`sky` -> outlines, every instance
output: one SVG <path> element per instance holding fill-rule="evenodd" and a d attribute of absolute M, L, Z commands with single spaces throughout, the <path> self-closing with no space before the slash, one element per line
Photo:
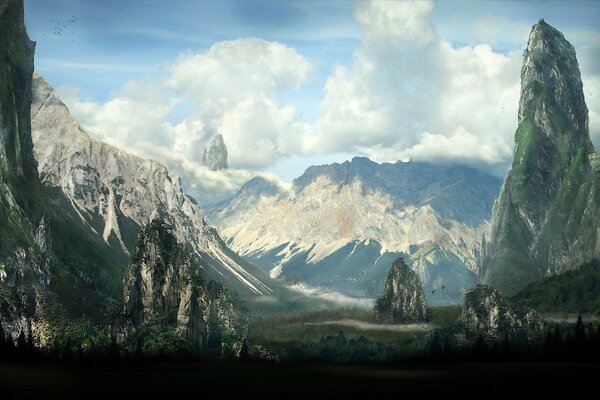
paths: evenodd
<path fill-rule="evenodd" d="M 79 1 L 25 0 L 26 23 L 30 37 L 37 42 L 35 69 L 54 87 L 77 120 L 91 136 L 145 158 L 153 158 L 167 165 L 172 173 L 181 176 L 186 190 L 203 200 L 226 195 L 257 174 L 285 183 L 300 175 L 310 165 L 344 161 L 356 156 L 366 156 L 380 163 L 412 160 L 442 163 L 462 163 L 502 177 L 511 164 L 516 126 L 522 56 L 531 26 L 541 18 L 563 32 L 577 50 L 590 117 L 590 131 L 596 147 L 600 145 L 600 2 L 506 1 L 294 1 Z M 210 172 L 200 164 L 203 148 L 217 132 L 223 135 L 228 148 L 230 171 Z"/>

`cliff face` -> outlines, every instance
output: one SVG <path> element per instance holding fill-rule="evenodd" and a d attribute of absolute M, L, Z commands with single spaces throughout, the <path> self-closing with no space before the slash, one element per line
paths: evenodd
<path fill-rule="evenodd" d="M 375 308 L 376 318 L 383 322 L 392 323 L 421 322 L 427 320 L 427 308 L 424 293 L 418 275 L 406 264 L 402 258 L 398 258 L 392 265 L 385 283 L 383 298 L 377 300 Z"/>
<path fill-rule="evenodd" d="M 124 313 L 125 323 L 140 332 L 150 324 L 159 324 L 163 327 L 170 327 L 174 332 L 187 340 L 196 347 L 202 349 L 207 347 L 214 339 L 224 333 L 234 333 L 243 319 L 234 294 L 221 285 L 213 281 L 208 282 L 204 280 L 198 258 L 182 245 L 178 243 L 169 226 L 161 219 L 155 219 L 142 230 L 124 283 Z"/>
<path fill-rule="evenodd" d="M 505 178 L 500 195 L 494 206 L 492 233 L 489 242 L 483 246 L 480 280 L 501 290 L 504 295 L 514 294 L 526 285 L 543 277 L 575 268 L 600 254 L 600 234 L 596 228 L 600 222 L 600 185 L 598 159 L 589 136 L 588 113 L 584 98 L 582 82 L 574 48 L 559 31 L 541 20 L 532 29 L 525 54 L 521 75 L 521 95 L 512 168 Z"/>
<path fill-rule="evenodd" d="M 479 284 L 466 295 L 461 321 L 469 332 L 490 334 L 500 336 L 506 334 L 510 334 L 520 330 L 539 330 L 543 328 L 543 323 L 535 311 L 531 309 L 513 309 L 504 299 L 497 290 L 491 287 Z"/>
<path fill-rule="evenodd" d="M 33 71 L 34 42 L 30 41 L 24 26 L 23 3 L 17 0 L 2 0 L 0 4 L 0 238 L 0 265 L 4 257 L 12 257 L 15 247 L 25 249 L 33 243 L 33 231 L 42 214 L 42 201 L 38 176 L 32 150 L 31 131 L 31 75 Z"/>
<path fill-rule="evenodd" d="M 39 336 L 42 329 L 40 295 L 48 283 L 51 243 L 43 214 L 45 206 L 32 150 L 31 129 L 31 75 L 33 71 L 34 43 L 29 40 L 24 24 L 23 2 L 19 0 L 1 0 L 0 5 L 0 318 L 6 331 L 14 338 L 21 332 L 31 332 Z"/>

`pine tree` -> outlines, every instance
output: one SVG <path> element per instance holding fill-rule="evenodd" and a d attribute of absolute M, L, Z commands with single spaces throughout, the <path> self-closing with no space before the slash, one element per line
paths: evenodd
<path fill-rule="evenodd" d="M 141 335 L 138 335 L 136 343 L 136 347 L 134 355 L 134 359 L 137 361 L 141 361 L 143 358 L 143 345 Z"/>
<path fill-rule="evenodd" d="M 447 335 L 445 336 L 444 347 L 444 355 L 445 359 L 449 360 L 452 359 L 453 355 L 453 352 L 452 347 L 450 341 L 449 335 Z"/>
<path fill-rule="evenodd" d="M 578 347 L 582 347 L 584 345 L 585 341 L 585 327 L 583 322 L 582 319 L 581 313 L 579 313 L 578 319 L 576 323 L 575 330 L 575 336 L 574 334 L 575 343 Z"/>
<path fill-rule="evenodd" d="M 250 359 L 250 351 L 246 336 L 244 336 L 241 341 L 241 343 L 236 355 L 238 361 L 242 362 L 249 361 Z"/>
<path fill-rule="evenodd" d="M 476 341 L 473 348 L 473 354 L 474 354 L 476 358 L 481 359 L 479 360 L 486 358 L 488 354 L 488 350 L 487 345 L 483 336 L 484 335 L 479 335 L 479 336 Z"/>
<path fill-rule="evenodd" d="M 511 345 L 509 336 L 506 332 L 504 339 L 502 347 L 502 354 L 503 358 L 508 359 L 511 357 Z"/>
<path fill-rule="evenodd" d="M 437 330 L 434 333 L 430 347 L 430 355 L 433 360 L 438 360 L 441 358 L 442 352 L 442 348 L 439 333 Z"/>
<path fill-rule="evenodd" d="M 562 336 L 560 332 L 558 324 L 555 327 L 553 338 L 553 347 L 555 351 L 557 351 L 561 349 L 563 344 L 562 341 Z"/>

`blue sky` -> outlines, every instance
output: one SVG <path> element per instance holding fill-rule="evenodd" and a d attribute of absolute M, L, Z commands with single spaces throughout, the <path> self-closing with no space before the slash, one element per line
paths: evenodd
<path fill-rule="evenodd" d="M 516 113 L 520 59 L 530 27 L 541 17 L 562 31 L 577 49 L 585 83 L 589 89 L 592 133 L 595 138 L 595 112 L 600 112 L 599 98 L 591 95 L 598 82 L 600 2 L 510 1 L 442 1 L 435 3 L 323 1 L 80 1 L 25 0 L 26 23 L 30 37 L 36 41 L 36 71 L 57 89 L 70 109 L 91 135 L 145 157 L 157 158 L 193 184 L 205 176 L 193 165 L 210 135 L 223 132 L 231 152 L 233 168 L 242 171 L 229 187 L 233 187 L 254 171 L 275 174 L 287 181 L 300 174 L 309 164 L 343 160 L 356 155 L 366 155 L 378 161 L 417 159 L 445 162 L 463 162 L 501 175 L 510 161 Z M 265 66 L 249 66 L 255 75 L 265 68 L 265 85 L 249 87 L 245 96 L 220 98 L 218 86 L 208 96 L 186 92 L 184 85 L 172 86 L 176 67 L 184 64 L 198 72 L 185 79 L 211 80 L 212 75 L 200 75 L 194 62 L 229 63 L 227 58 L 247 53 L 246 60 L 231 60 L 242 64 L 237 74 L 254 61 L 249 46 L 270 59 Z M 121 132 L 117 128 L 129 124 L 113 112 L 117 104 L 151 110 L 153 106 L 166 106 L 154 121 L 162 130 L 135 121 Z M 455 103 L 467 110 L 480 105 L 483 86 L 492 98 L 472 121 Z M 258 122 L 249 118 L 260 111 L 273 118 Z M 141 104 L 144 91 L 153 93 L 153 103 Z M 218 46 L 230 44 L 233 52 L 223 56 Z M 242 144 L 239 138 L 248 138 L 248 143 L 262 143 L 255 149 Z M 189 152 L 177 157 L 169 155 L 183 146 Z M 482 151 L 475 156 L 469 147 L 471 142 Z M 465 151 L 446 151 L 443 147 L 465 147 Z M 391 24 L 384 30 L 380 29 L 382 18 Z M 452 102 L 453 91 L 465 98 Z M 222 76 L 225 93 L 230 76 Z M 200 82 L 192 82 L 190 87 L 207 88 Z M 53 33 L 56 27 L 62 28 L 61 36 Z M 235 41 L 252 38 L 262 42 Z M 422 30 L 416 37 L 411 27 Z M 257 129 L 244 131 L 250 124 Z M 275 42 L 286 48 L 273 47 Z"/>

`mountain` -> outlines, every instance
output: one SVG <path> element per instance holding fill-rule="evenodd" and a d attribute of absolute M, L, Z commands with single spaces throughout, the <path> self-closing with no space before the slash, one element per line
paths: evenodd
<path fill-rule="evenodd" d="M 137 337 L 147 337 L 151 328 L 160 329 L 162 334 L 174 337 L 181 335 L 196 349 L 209 349 L 220 346 L 223 333 L 242 333 L 244 319 L 235 292 L 231 292 L 222 285 L 213 281 L 206 282 L 203 276 L 201 263 L 197 256 L 177 241 L 170 228 L 162 219 L 158 218 L 149 223 L 141 232 L 124 283 L 124 309 L 123 316 L 125 323 L 133 328 Z M 149 349 L 145 352 L 160 353 L 159 349 Z"/>
<path fill-rule="evenodd" d="M 462 295 L 475 282 L 481 237 L 488 230 L 492 204 L 500 186 L 500 180 L 464 166 L 446 166 L 415 162 L 377 163 L 358 157 L 349 162 L 309 167 L 288 189 L 261 177 L 256 177 L 249 181 L 231 198 L 206 209 L 207 218 L 217 226 L 229 246 L 235 251 L 279 280 L 299 280 L 313 286 L 323 286 L 348 295 L 360 297 L 381 297 L 390 264 L 399 257 L 405 257 L 419 275 L 425 289 L 428 302 L 435 304 L 459 303 Z"/>
<path fill-rule="evenodd" d="M 208 167 L 212 171 L 224 169 L 228 169 L 228 155 L 226 146 L 224 140 L 223 136 L 220 134 L 216 134 L 209 143 L 206 149 L 204 150 L 202 160 L 202 164 Z"/>
<path fill-rule="evenodd" d="M 381 321 L 391 323 L 422 322 L 427 320 L 427 306 L 425 300 L 425 296 L 418 275 L 406 264 L 402 258 L 398 258 L 392 265 L 385 283 L 383 297 L 377 300 L 375 308 L 376 318 Z"/>
<path fill-rule="evenodd" d="M 600 232 L 597 228 L 600 224 L 600 160 L 590 140 L 588 110 L 585 102 L 582 82 L 574 48 L 559 31 L 540 20 L 531 30 L 521 72 L 521 92 L 512 168 L 505 178 L 499 197 L 494 206 L 492 233 L 489 242 L 483 246 L 482 264 L 480 280 L 501 290 L 504 295 L 512 295 L 528 284 L 547 276 L 562 273 L 600 256 Z"/>
<path fill-rule="evenodd" d="M 203 329 L 200 319 L 208 314 L 209 324 L 227 327 L 237 310 L 231 301 L 239 294 L 244 300 L 264 301 L 264 297 L 285 293 L 271 280 L 227 248 L 214 229 L 205 222 L 200 208 L 181 191 L 178 179 L 170 177 L 165 167 L 154 161 L 142 160 L 112 147 L 91 140 L 71 116 L 54 91 L 39 77 L 32 78 L 34 45 L 27 37 L 23 15 L 23 2 L 19 0 L 0 0 L 0 75 L 0 112 L 0 323 L 13 339 L 21 333 L 39 345 L 60 348 L 70 343 L 100 346 L 109 339 L 106 330 L 113 331 L 116 318 L 122 315 L 124 277 L 137 282 L 136 268 L 141 268 L 140 259 L 146 260 L 153 246 L 139 247 L 138 237 L 148 223 L 161 218 L 172 229 L 161 237 L 170 237 L 173 245 L 161 252 L 166 258 L 175 247 L 170 277 L 178 281 L 161 282 L 157 287 L 166 292 L 165 299 L 177 298 L 183 306 L 177 328 L 184 327 L 181 337 L 196 340 L 199 331 L 210 335 L 211 328 Z M 127 303 L 132 314 L 125 313 L 124 324 L 133 323 L 138 310 L 131 286 L 126 288 Z M 127 273 L 131 255 L 135 256 Z M 153 263 L 153 268 L 163 264 Z"/>
<path fill-rule="evenodd" d="M 206 276 L 223 284 L 236 291 L 246 299 L 273 294 L 273 281 L 261 272 L 229 250 L 220 238 L 216 230 L 206 223 L 202 211 L 195 201 L 182 191 L 179 179 L 171 176 L 163 165 L 155 161 L 141 159 L 106 144 L 92 140 L 83 130 L 71 115 L 54 90 L 39 75 L 33 78 L 32 127 L 33 148 L 45 194 L 55 206 L 68 216 L 69 225 L 81 226 L 79 235 L 87 238 L 108 257 L 113 265 L 111 283 L 119 291 L 125 269 L 135 249 L 138 235 L 142 228 L 158 216 L 173 226 L 173 234 L 180 243 L 188 243 L 198 258 Z M 82 249 L 66 245 L 55 246 L 55 252 L 62 259 L 81 257 Z M 65 227 L 56 221 L 54 229 L 57 237 L 65 237 Z"/>
<path fill-rule="evenodd" d="M 477 333 L 483 333 L 491 335 L 501 336 L 523 330 L 539 331 L 543 328 L 543 324 L 537 313 L 533 310 L 525 307 L 515 308 L 508 303 L 497 290 L 492 287 L 485 285 L 479 284 L 466 295 L 461 321 L 467 331 Z"/>

